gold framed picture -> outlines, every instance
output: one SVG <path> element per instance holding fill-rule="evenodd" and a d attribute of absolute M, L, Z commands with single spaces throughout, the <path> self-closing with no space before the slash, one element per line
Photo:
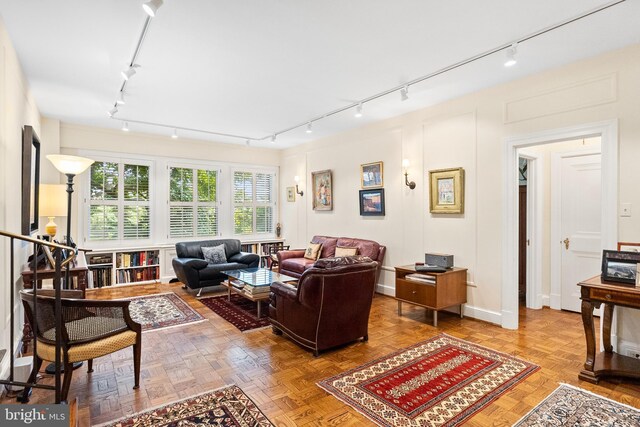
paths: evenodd
<path fill-rule="evenodd" d="M 383 161 L 361 164 L 360 169 L 361 167 L 361 189 L 378 188 L 383 187 Z"/>
<path fill-rule="evenodd" d="M 287 201 L 290 202 L 295 202 L 295 187 L 287 187 L 286 189 L 287 197 Z"/>
<path fill-rule="evenodd" d="M 430 193 L 430 212 L 437 214 L 459 214 L 464 213 L 464 168 L 452 168 L 450 169 L 442 169 L 429 171 Z"/>
<path fill-rule="evenodd" d="M 325 170 L 323 171 L 312 172 L 312 181 L 313 201 L 312 208 L 316 211 L 329 211 L 333 210 L 333 201 L 332 194 L 333 196 L 332 175 L 331 170 Z"/>
<path fill-rule="evenodd" d="M 624 242 L 618 242 L 617 249 L 618 251 L 635 252 L 640 252 L 640 243 Z"/>

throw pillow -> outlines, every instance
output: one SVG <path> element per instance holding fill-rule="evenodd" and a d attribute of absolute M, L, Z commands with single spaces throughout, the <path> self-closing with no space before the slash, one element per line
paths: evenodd
<path fill-rule="evenodd" d="M 344 247 L 337 246 L 335 252 L 335 257 L 342 257 L 353 256 L 357 255 L 358 252 L 358 248 Z"/>
<path fill-rule="evenodd" d="M 322 244 L 318 243 L 309 243 L 304 255 L 304 258 L 316 261 L 319 258 L 322 246 Z"/>
<path fill-rule="evenodd" d="M 221 264 L 227 262 L 224 243 L 220 245 L 211 247 L 202 247 L 202 251 L 203 253 L 204 259 L 210 263 L 215 264 Z"/>

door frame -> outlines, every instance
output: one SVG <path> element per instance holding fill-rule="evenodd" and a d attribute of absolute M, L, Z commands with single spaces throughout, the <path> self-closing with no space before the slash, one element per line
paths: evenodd
<path fill-rule="evenodd" d="M 504 226 L 502 252 L 501 327 L 509 329 L 518 329 L 518 263 L 517 259 L 518 249 L 517 245 L 518 227 L 518 177 L 517 173 L 518 149 L 530 146 L 541 145 L 555 142 L 601 136 L 602 172 L 602 247 L 616 247 L 617 241 L 618 169 L 618 123 L 616 119 L 605 121 L 537 132 L 532 134 L 520 135 L 505 138 L 503 156 L 503 193 L 505 201 L 503 205 L 503 222 Z"/>
<path fill-rule="evenodd" d="M 602 148 L 598 149 L 593 147 L 585 147 L 585 149 L 576 149 L 560 152 L 551 153 L 551 181 L 559 184 L 551 186 L 550 203 L 551 208 L 550 223 L 551 238 L 550 243 L 550 287 L 550 307 L 557 310 L 561 309 L 562 280 L 561 279 L 561 245 L 556 244 L 562 240 L 561 231 L 561 212 L 560 212 L 562 189 L 560 184 L 561 170 L 561 160 L 565 158 L 579 157 L 597 154 L 602 154 Z M 601 203 L 604 199 L 603 195 L 601 195 Z M 601 182 L 603 173 L 601 171 Z"/>
<path fill-rule="evenodd" d="M 518 149 L 518 157 L 527 159 L 528 163 L 527 174 L 527 238 L 531 242 L 527 249 L 527 271 L 526 308 L 539 309 L 543 307 L 542 282 L 542 250 L 543 246 L 542 241 L 542 227 L 544 191 L 543 178 L 543 167 L 544 161 L 542 156 L 538 153 L 530 152 L 525 149 Z"/>

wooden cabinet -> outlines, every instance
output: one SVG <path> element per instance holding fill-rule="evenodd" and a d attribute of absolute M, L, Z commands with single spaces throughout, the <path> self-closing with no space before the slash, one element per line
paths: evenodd
<path fill-rule="evenodd" d="M 467 300 L 467 287 L 466 283 L 467 269 L 455 267 L 443 273 L 432 273 L 416 272 L 414 265 L 395 267 L 396 273 L 396 298 L 398 302 L 398 314 L 402 316 L 402 303 L 406 302 L 433 310 L 434 326 L 437 326 L 437 311 L 458 305 L 461 318 L 463 314 L 463 305 Z"/>
<path fill-rule="evenodd" d="M 579 379 L 597 384 L 602 377 L 623 377 L 640 379 L 640 360 L 614 352 L 611 342 L 611 324 L 615 306 L 622 306 L 631 308 L 640 309 L 640 289 L 632 285 L 624 285 L 601 281 L 601 277 L 597 276 L 578 284 L 581 288 L 581 305 L 583 325 L 585 332 L 587 354 L 584 366 L 579 375 Z M 596 353 L 596 341 L 593 314 L 593 309 L 603 305 L 602 325 L 603 330 L 602 337 L 604 352 Z"/>

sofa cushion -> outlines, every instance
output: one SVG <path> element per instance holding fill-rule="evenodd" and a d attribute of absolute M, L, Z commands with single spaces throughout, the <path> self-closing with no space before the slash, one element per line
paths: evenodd
<path fill-rule="evenodd" d="M 354 256 L 358 254 L 358 248 L 356 247 L 345 247 L 337 246 L 335 252 L 335 257 L 341 257 Z"/>
<path fill-rule="evenodd" d="M 219 245 L 210 247 L 202 247 L 203 255 L 205 260 L 212 264 L 220 264 L 227 263 L 227 260 L 225 252 L 225 247 L 224 243 Z"/>
<path fill-rule="evenodd" d="M 333 257 L 335 253 L 335 250 L 338 239 L 334 237 L 326 236 L 314 236 L 311 242 L 314 243 L 322 243 L 322 249 L 320 257 L 321 258 Z M 343 246 L 350 246 L 348 245 L 340 245 Z"/>
<path fill-rule="evenodd" d="M 290 258 L 282 261 L 281 270 L 286 270 L 301 274 L 308 268 L 312 267 L 315 261 L 304 258 Z"/>
<path fill-rule="evenodd" d="M 373 260 L 377 260 L 379 252 L 380 246 L 377 242 L 369 240 L 348 238 L 341 237 L 337 241 L 337 246 L 346 247 L 358 247 L 358 255 L 369 257 Z"/>
<path fill-rule="evenodd" d="M 320 255 L 321 247 L 322 249 L 322 244 L 318 243 L 309 243 L 305 251 L 304 258 L 314 261 L 318 259 Z"/>

